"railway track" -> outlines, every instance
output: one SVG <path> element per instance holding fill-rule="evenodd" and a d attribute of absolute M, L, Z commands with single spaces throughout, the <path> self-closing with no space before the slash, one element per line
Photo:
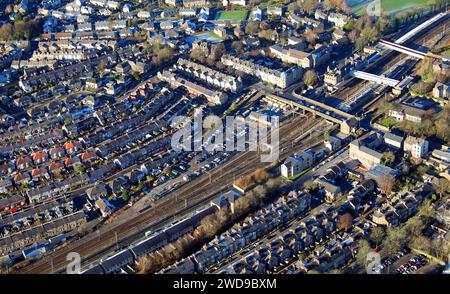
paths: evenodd
<path fill-rule="evenodd" d="M 203 175 L 172 192 L 156 202 L 154 207 L 141 214 L 117 224 L 100 229 L 99 234 L 93 233 L 81 239 L 77 240 L 56 252 L 49 255 L 38 261 L 23 268 L 19 273 L 43 273 L 62 272 L 67 263 L 66 257 L 69 252 L 76 252 L 81 255 L 84 263 L 95 261 L 106 253 L 116 247 L 126 246 L 130 243 L 149 226 L 156 227 L 165 225 L 174 217 L 183 215 L 205 204 L 213 197 L 219 193 L 227 190 L 234 179 L 256 169 L 268 165 L 260 162 L 257 152 L 248 151 L 239 154 L 222 165 L 216 168 L 208 175 Z M 320 121 L 317 119 L 295 119 L 280 128 L 280 149 L 285 151 L 280 152 L 280 158 L 285 157 L 295 149 L 299 149 L 317 141 L 318 137 L 311 136 L 311 138 L 303 140 L 299 146 L 293 146 L 292 142 L 298 134 L 294 132 L 301 123 L 305 123 L 304 129 L 308 130 Z M 415 43 L 428 41 L 428 36 L 442 29 L 442 24 L 435 27 L 427 33 L 416 39 Z M 388 62 L 382 65 L 382 69 L 388 67 L 403 57 L 398 53 L 392 53 L 392 57 L 387 58 Z M 360 82 L 351 88 L 359 88 Z M 448 24 L 448 19 L 443 23 Z M 186 199 L 188 205 L 184 204 Z"/>
<path fill-rule="evenodd" d="M 66 257 L 69 252 L 78 252 L 82 257 L 83 263 L 90 263 L 102 257 L 105 253 L 118 247 L 125 247 L 138 238 L 147 227 L 156 228 L 161 227 L 169 223 L 174 217 L 183 215 L 204 205 L 219 193 L 223 192 L 228 189 L 233 180 L 238 177 L 247 174 L 259 167 L 267 166 L 267 163 L 261 163 L 257 152 L 243 152 L 211 171 L 210 175 L 205 174 L 175 190 L 156 202 L 154 207 L 139 215 L 123 222 L 100 229 L 99 233 L 93 233 L 81 239 L 77 240 L 56 252 L 49 255 L 38 261 L 23 268 L 19 273 L 44 273 L 61 272 L 67 264 Z M 307 116 L 306 118 L 296 118 L 280 127 L 280 151 L 280 158 L 286 156 L 295 149 L 299 149 L 303 146 L 317 142 L 317 137 L 312 137 L 303 141 L 297 146 L 293 146 L 292 141 L 299 136 L 298 131 L 300 124 L 305 132 L 320 121 Z M 188 206 L 184 205 L 186 199 Z"/>
<path fill-rule="evenodd" d="M 406 57 L 406 55 L 395 51 L 390 51 L 380 60 L 379 60 L 365 69 L 364 71 L 375 74 L 380 74 L 388 69 L 398 62 Z M 405 46 L 415 44 L 421 47 L 427 47 L 432 37 L 429 36 L 435 36 L 442 32 L 442 27 L 449 27 L 450 23 L 450 17 L 447 17 L 443 22 L 435 26 L 430 30 L 426 33 L 422 32 L 416 39 L 406 42 Z M 351 78 L 346 84 L 346 88 L 334 94 L 337 97 L 347 97 L 351 96 L 354 92 L 360 89 L 366 85 L 367 81 L 359 80 L 355 78 Z"/>

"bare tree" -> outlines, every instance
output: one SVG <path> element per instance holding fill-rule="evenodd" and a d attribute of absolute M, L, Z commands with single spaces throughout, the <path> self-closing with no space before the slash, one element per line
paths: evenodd
<path fill-rule="evenodd" d="M 270 176 L 270 174 L 265 170 L 261 168 L 256 170 L 252 173 L 252 176 L 256 183 L 260 184 L 266 181 L 267 181 Z"/>
<path fill-rule="evenodd" d="M 317 75 L 315 71 L 313 70 L 310 70 L 306 71 L 303 77 L 303 79 L 304 83 L 308 86 L 312 86 L 316 83 L 317 79 Z"/>
<path fill-rule="evenodd" d="M 350 213 L 346 213 L 340 216 L 339 215 L 339 220 L 338 227 L 346 231 L 350 229 L 353 225 L 353 218 L 351 214 Z"/>
<path fill-rule="evenodd" d="M 382 176 L 381 176 L 379 181 L 378 182 L 379 187 L 382 193 L 387 196 L 391 193 L 395 183 L 395 178 L 391 175 L 386 174 Z"/>

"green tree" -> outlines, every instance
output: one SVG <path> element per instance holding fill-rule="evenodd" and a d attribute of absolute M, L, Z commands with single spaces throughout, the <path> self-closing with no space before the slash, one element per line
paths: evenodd
<path fill-rule="evenodd" d="M 355 22 L 353 18 L 347 22 L 343 27 L 343 29 L 347 31 L 351 31 L 355 29 Z"/>
<path fill-rule="evenodd" d="M 450 182 L 445 178 L 440 178 L 437 183 L 436 185 L 435 183 L 435 189 L 437 193 L 438 193 L 441 198 L 448 192 L 450 191 Z"/>
<path fill-rule="evenodd" d="M 297 2 L 296 2 L 298 6 L 299 7 L 303 10 L 310 14 L 313 12 L 316 7 L 316 2 L 313 0 L 297 0 Z"/>
<path fill-rule="evenodd" d="M 252 21 L 248 22 L 245 28 L 245 33 L 249 35 L 255 35 L 259 32 L 259 28 L 260 24 L 258 21 Z"/>
<path fill-rule="evenodd" d="M 370 236 L 371 239 L 376 245 L 377 248 L 379 244 L 381 244 L 384 239 L 386 235 L 386 233 L 383 227 L 376 227 L 371 231 Z"/>
<path fill-rule="evenodd" d="M 399 228 L 389 227 L 387 231 L 387 235 L 386 239 L 384 243 L 384 248 L 387 254 L 391 255 L 394 254 L 407 245 L 409 241 L 409 236 L 408 236 L 406 231 Z"/>
<path fill-rule="evenodd" d="M 395 154 L 393 152 L 389 151 L 388 152 L 384 152 L 381 159 L 381 163 L 385 165 L 390 166 L 394 163 L 395 159 Z"/>
<path fill-rule="evenodd" d="M 269 40 L 267 41 L 272 41 L 274 36 L 274 31 L 271 29 L 266 29 L 268 30 L 263 30 L 258 33 L 258 37 L 264 39 Z"/>
<path fill-rule="evenodd" d="M 298 7 L 297 3 L 293 2 L 292 4 L 291 2 L 288 6 L 287 10 L 291 13 L 295 12 L 298 8 Z"/>
<path fill-rule="evenodd" d="M 366 266 L 367 260 L 367 256 L 372 250 L 368 242 L 364 239 L 360 239 L 357 243 L 358 253 L 357 251 L 356 257 L 356 261 L 361 265 L 362 265 Z"/>
<path fill-rule="evenodd" d="M 0 27 L 0 40 L 4 41 L 11 40 L 13 36 L 13 27 L 11 24 L 7 23 L 6 23 L 1 26 Z"/>
<path fill-rule="evenodd" d="M 422 236 L 417 236 L 412 238 L 409 245 L 412 248 L 424 251 L 429 253 L 430 251 L 431 243 L 429 239 L 424 236 L 420 235 Z"/>

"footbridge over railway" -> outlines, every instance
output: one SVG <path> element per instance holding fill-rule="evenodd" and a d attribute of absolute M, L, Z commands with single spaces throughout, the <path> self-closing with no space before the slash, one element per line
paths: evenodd
<path fill-rule="evenodd" d="M 419 59 L 424 59 L 425 57 L 429 57 L 439 59 L 445 59 L 443 56 L 437 55 L 430 52 L 424 52 L 413 49 L 404 45 L 416 36 L 432 26 L 437 24 L 447 18 L 449 12 L 443 12 L 424 22 L 401 37 L 395 41 L 392 42 L 387 40 L 380 40 L 380 44 L 391 50 L 397 51 Z"/>
<path fill-rule="evenodd" d="M 324 118 L 335 123 L 341 124 L 348 119 L 354 118 L 354 116 L 325 104 L 303 96 L 297 100 L 298 99 L 290 99 L 282 97 L 267 93 L 264 98 L 276 104 L 287 105 L 291 107 L 301 109 L 309 112 L 313 114 Z"/>
<path fill-rule="evenodd" d="M 361 71 L 354 71 L 350 74 L 355 77 L 361 79 L 371 81 L 380 84 L 387 85 L 393 87 L 395 87 L 400 81 L 383 76 L 381 76 Z"/>

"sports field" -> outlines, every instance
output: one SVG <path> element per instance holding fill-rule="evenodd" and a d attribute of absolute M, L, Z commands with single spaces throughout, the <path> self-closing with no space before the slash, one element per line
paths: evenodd
<path fill-rule="evenodd" d="M 382 5 L 382 9 L 390 12 L 390 13 L 413 7 L 425 4 L 429 1 L 426 0 L 381 0 Z"/>
<path fill-rule="evenodd" d="M 381 7 L 384 12 L 392 13 L 396 13 L 402 10 L 410 8 L 427 4 L 428 0 L 381 0 Z M 368 4 L 372 2 L 372 0 L 347 0 L 348 5 L 352 8 L 355 13 L 360 14 L 365 13 L 366 8 Z"/>
<path fill-rule="evenodd" d="M 216 20 L 246 20 L 248 13 L 248 11 L 246 10 L 237 10 L 233 11 L 218 11 L 216 14 Z"/>

